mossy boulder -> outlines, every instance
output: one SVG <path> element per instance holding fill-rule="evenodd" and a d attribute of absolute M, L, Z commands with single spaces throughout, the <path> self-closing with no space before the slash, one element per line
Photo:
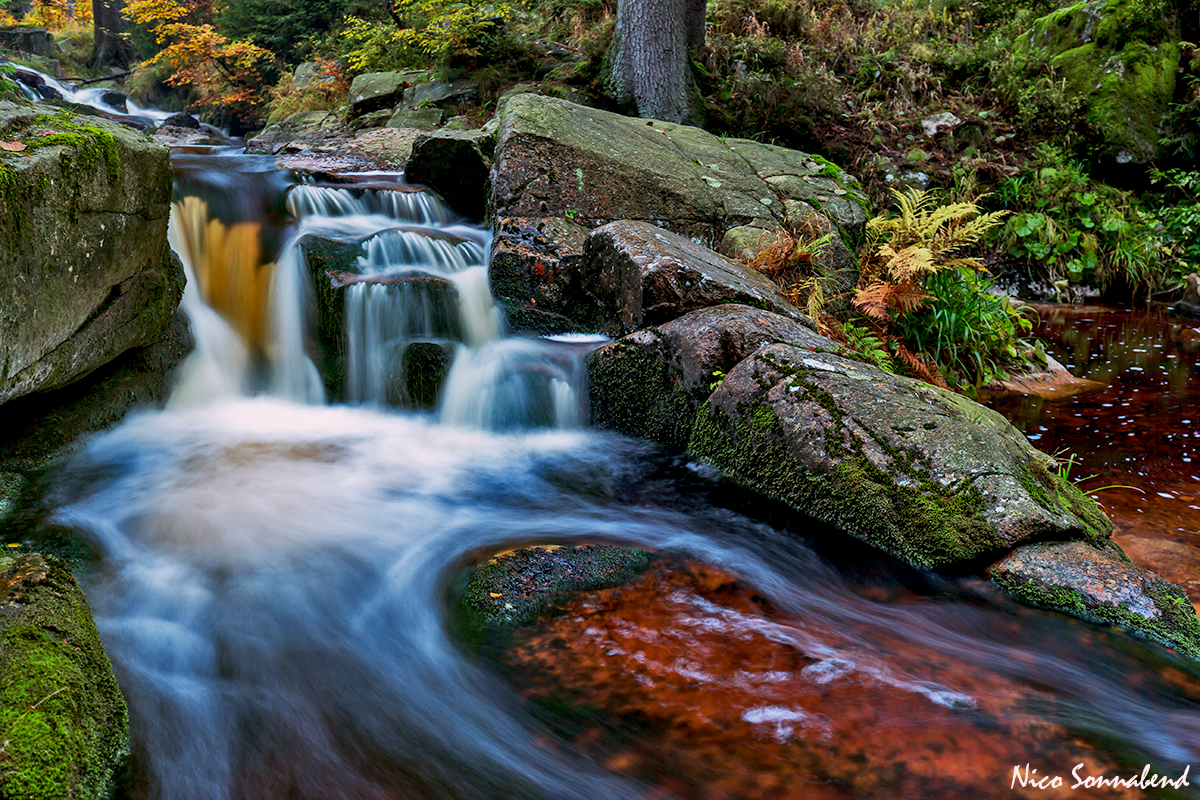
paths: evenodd
<path fill-rule="evenodd" d="M 497 555 L 471 568 L 458 606 L 464 629 L 472 639 L 491 631 L 500 631 L 527 624 L 553 611 L 556 602 L 572 594 L 622 585 L 646 570 L 654 557 L 652 553 L 634 548 L 603 545 L 552 545 L 517 549 Z"/>
<path fill-rule="evenodd" d="M 836 355 L 784 344 L 765 346 L 729 372 L 696 417 L 688 449 L 742 485 L 820 519 L 919 568 L 969 571 L 1022 543 L 1037 540 L 1083 540 L 1102 545 L 1113 527 L 1096 505 L 1053 471 L 1050 458 L 1034 449 L 1002 416 L 954 393 L 894 375 Z"/>
<path fill-rule="evenodd" d="M 676 450 L 686 449 L 697 412 L 728 372 L 762 345 L 782 342 L 804 347 L 837 351 L 837 345 L 806 327 L 807 318 L 798 320 L 740 304 L 725 304 L 695 311 L 663 325 L 638 331 L 597 349 L 588 360 L 589 406 L 592 424 L 659 443 Z"/>
<path fill-rule="evenodd" d="M 1112 544 L 1102 550 L 1083 542 L 1028 545 L 1019 548 L 991 567 L 989 573 L 996 585 L 1025 604 L 1059 611 L 1093 622 L 1113 625 L 1135 634 L 1171 647 L 1194 659 L 1200 659 L 1200 626 L 1195 609 L 1183 589 L 1123 559 Z"/>
<path fill-rule="evenodd" d="M 167 148 L 135 130 L 95 117 L 82 118 L 41 107 L 1 102 L 0 107 L 0 140 L 19 143 L 23 149 L 0 151 L 0 381 L 0 404 L 26 394 L 61 388 L 81 378 L 130 349 L 151 343 L 172 319 L 180 301 L 184 280 L 181 265 L 172 256 L 166 240 L 172 177 Z"/>
<path fill-rule="evenodd" d="M 808 154 L 746 140 L 718 138 L 698 128 L 628 117 L 526 92 L 508 98 L 500 107 L 490 198 L 491 212 L 496 224 L 495 251 L 507 255 L 509 263 L 493 275 L 493 289 L 509 312 L 544 319 L 551 327 L 557 315 L 564 315 L 559 286 L 573 281 L 568 260 L 547 265 L 536 250 L 522 257 L 522 247 L 509 245 L 505 220 L 521 219 L 527 229 L 547 219 L 588 230 L 621 220 L 645 221 L 711 248 L 717 247 L 730 229 L 749 224 L 771 232 L 790 223 L 788 203 L 803 203 L 825 217 L 851 248 L 861 239 L 867 209 L 856 180 L 834 165 Z"/>
<path fill-rule="evenodd" d="M 0 762 L 0 795 L 8 800 L 64 800 L 110 797 L 114 775 L 129 752 L 127 708 L 93 622 L 87 601 L 65 563 L 49 556 L 26 554 L 14 557 L 0 557 Z"/>
<path fill-rule="evenodd" d="M 1158 0 L 1092 0 L 1063 7 L 1037 20 L 1030 31 L 1018 39 L 1015 46 L 1042 53 L 1061 74 L 1071 92 L 1086 101 L 1086 118 L 1098 129 L 1116 161 L 1148 163 L 1159 155 L 1164 118 L 1175 93 L 1181 46 L 1170 8 Z"/>

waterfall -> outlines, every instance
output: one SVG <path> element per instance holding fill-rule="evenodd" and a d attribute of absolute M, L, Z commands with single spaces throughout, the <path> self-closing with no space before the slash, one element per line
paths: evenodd
<path fill-rule="evenodd" d="M 290 228 L 273 263 L 266 263 L 263 224 L 255 221 L 222 222 L 203 199 L 189 195 L 175 203 L 173 245 L 189 267 L 189 284 L 199 284 L 185 305 L 200 343 L 172 400 L 173 405 L 203 403 L 221 394 L 246 394 L 262 391 L 299 403 L 325 403 L 325 383 L 316 363 L 323 364 L 338 399 L 354 404 L 435 410 L 444 423 L 493 429 L 521 427 L 576 427 L 583 424 L 583 349 L 546 339 L 506 338 L 503 316 L 491 292 L 487 275 L 490 233 L 461 223 L 435 194 L 372 175 L 369 182 L 328 185 L 301 183 L 290 187 L 282 204 L 290 218 Z M 336 265 L 309 263 L 307 249 L 314 240 L 334 243 L 341 248 Z M 235 179 L 221 184 L 238 207 L 253 207 L 242 184 Z M 314 280 L 319 283 L 320 309 L 314 296 Z M 207 382 L 215 387 L 206 393 L 195 385 Z"/>

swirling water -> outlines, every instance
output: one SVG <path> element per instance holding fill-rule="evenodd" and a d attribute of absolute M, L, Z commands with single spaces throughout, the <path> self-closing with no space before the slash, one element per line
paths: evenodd
<path fill-rule="evenodd" d="M 192 372 L 167 410 L 142 412 L 94 439 L 58 479 L 56 519 L 82 532 L 99 554 L 85 587 L 130 706 L 136 754 L 125 791 L 130 797 L 181 800 L 284 798 L 987 797 L 1011 794 L 1012 768 L 1021 764 L 1067 776 L 1077 762 L 1096 773 L 1153 768 L 1173 777 L 1200 760 L 1200 679 L 1166 651 L 1064 617 L 1016 607 L 980 583 L 916 575 L 844 542 L 818 522 L 790 519 L 725 487 L 705 470 L 638 442 L 579 427 L 579 343 L 506 337 L 500 330 L 474 341 L 461 333 L 438 410 L 424 413 L 386 408 L 366 398 L 328 405 L 270 389 L 276 345 L 229 365 L 220 346 L 207 350 L 211 369 Z M 668 554 L 628 595 L 637 602 L 620 612 L 620 594 L 581 601 L 553 623 L 547 638 L 516 642 L 532 654 L 524 662 L 470 651 L 454 633 L 464 565 L 517 544 L 622 542 Z M 223 393 L 187 390 L 188 380 L 212 381 L 226 368 L 244 371 Z M 307 360 L 306 311 L 292 307 L 298 318 L 294 351 Z M 431 333 L 384 329 L 377 347 Z M 190 310 L 208 307 L 198 292 Z"/>

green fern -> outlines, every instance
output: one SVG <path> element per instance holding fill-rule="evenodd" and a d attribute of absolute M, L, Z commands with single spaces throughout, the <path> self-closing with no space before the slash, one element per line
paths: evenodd
<path fill-rule="evenodd" d="M 887 372 L 895 372 L 894 362 L 884 343 L 868 329 L 845 321 L 841 326 L 842 333 L 845 339 L 846 347 L 851 351 L 852 355 L 860 360 L 873 365 Z"/>

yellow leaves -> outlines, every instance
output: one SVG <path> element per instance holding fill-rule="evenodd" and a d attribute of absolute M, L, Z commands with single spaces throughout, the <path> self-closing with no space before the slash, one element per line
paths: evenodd
<path fill-rule="evenodd" d="M 918 280 L 925 276 L 950 268 L 986 269 L 978 259 L 959 255 L 957 251 L 978 243 L 988 231 L 1000 224 L 1001 219 L 1007 212 L 1003 211 L 980 214 L 980 207 L 974 203 L 951 203 L 939 206 L 933 193 L 912 189 L 904 193 L 893 189 L 897 204 L 897 213 L 891 217 L 878 216 L 868 223 L 868 232 L 887 240 L 868 255 L 874 266 L 875 277 L 894 283 Z"/>
<path fill-rule="evenodd" d="M 127 18 L 139 24 L 154 28 L 158 27 L 156 23 L 180 20 L 186 17 L 192 10 L 180 4 L 174 0 L 130 0 L 126 3 L 123 13 Z"/>

